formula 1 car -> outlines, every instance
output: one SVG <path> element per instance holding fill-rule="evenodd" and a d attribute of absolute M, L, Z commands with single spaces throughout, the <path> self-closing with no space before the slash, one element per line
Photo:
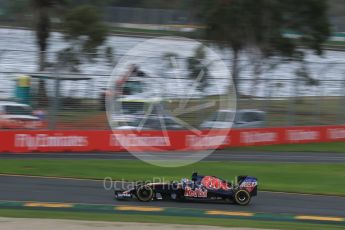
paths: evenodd
<path fill-rule="evenodd" d="M 250 202 L 252 197 L 257 195 L 258 182 L 256 178 L 248 176 L 238 176 L 235 183 L 231 183 L 214 176 L 204 176 L 193 173 L 191 180 L 184 178 L 180 182 L 162 183 L 138 183 L 132 188 L 125 191 L 115 190 L 115 199 L 117 200 L 136 199 L 140 201 L 147 202 L 153 200 L 174 200 L 178 201 L 191 200 L 230 200 L 239 205 L 248 205 Z"/>

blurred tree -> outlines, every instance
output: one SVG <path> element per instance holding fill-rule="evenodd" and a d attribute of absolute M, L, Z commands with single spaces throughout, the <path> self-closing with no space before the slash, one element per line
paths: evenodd
<path fill-rule="evenodd" d="M 66 0 L 67 3 L 69 7 L 74 8 L 83 5 L 89 5 L 97 8 L 101 8 L 105 6 L 109 5 L 109 0 L 77 0 Z"/>
<path fill-rule="evenodd" d="M 345 4 L 344 0 L 327 0 L 329 1 L 330 11 L 330 16 L 340 16 L 345 17 Z"/>
<path fill-rule="evenodd" d="M 36 33 L 37 43 L 39 47 L 39 70 L 42 71 L 45 69 L 46 65 L 46 57 L 45 53 L 47 48 L 48 42 L 47 42 L 50 35 L 51 25 L 51 10 L 55 7 L 60 4 L 62 4 L 66 1 L 62 0 L 32 0 L 32 4 L 35 12 L 35 29 Z"/>
<path fill-rule="evenodd" d="M 114 55 L 114 50 L 111 46 L 107 46 L 107 48 L 106 46 L 104 50 L 105 56 L 105 57 L 110 65 L 113 66 L 116 64 L 115 53 Z"/>
<path fill-rule="evenodd" d="M 164 54 L 163 53 L 162 60 L 164 61 L 165 67 L 170 69 L 175 68 L 179 68 L 179 64 L 176 62 L 178 62 L 180 58 L 179 55 L 173 52 L 168 52 Z"/>
<path fill-rule="evenodd" d="M 64 19 L 63 26 L 66 40 L 77 42 L 76 41 L 80 44 L 82 49 L 87 52 L 92 51 L 104 42 L 106 38 L 107 32 L 107 27 L 102 23 L 101 18 L 99 14 L 95 8 L 89 5 L 82 5 L 84 6 L 79 6 L 73 9 L 67 13 Z"/>
<path fill-rule="evenodd" d="M 0 17 L 1 20 L 10 21 L 10 22 L 14 22 L 14 25 L 20 24 L 28 20 L 27 16 L 28 16 L 27 8 L 31 5 L 29 4 L 31 3 L 26 0 L 14 0 L 10 1 L 9 0 L 0 2 L 0 9 L 2 13 Z"/>
<path fill-rule="evenodd" d="M 63 20 L 62 27 L 66 40 L 70 42 L 71 46 L 61 51 L 59 55 L 59 62 L 60 66 L 66 67 L 73 71 L 78 71 L 78 65 L 85 60 L 92 61 L 98 55 L 99 47 L 104 44 L 108 32 L 108 28 L 102 21 L 99 13 L 96 8 L 90 5 L 83 5 L 72 9 L 67 13 Z M 104 55 L 109 61 L 114 62 L 114 54 L 111 47 L 107 47 L 104 51 Z"/>
<path fill-rule="evenodd" d="M 39 71 L 43 71 L 47 66 L 46 59 L 46 53 L 51 27 L 51 11 L 56 5 L 64 3 L 64 0 L 32 0 L 32 4 L 34 9 L 35 15 L 35 24 L 36 38 L 39 49 L 39 56 L 38 54 L 39 60 L 38 59 L 39 66 Z M 43 106 L 47 104 L 47 98 L 44 80 L 40 79 L 39 83 L 38 94 L 39 102 L 39 106 Z"/>
<path fill-rule="evenodd" d="M 202 16 L 206 25 L 205 37 L 210 40 L 223 47 L 231 48 L 233 52 L 232 65 L 232 74 L 235 85 L 238 91 L 239 71 L 239 58 L 241 51 L 248 49 L 255 52 L 255 59 L 258 60 L 259 65 L 262 60 L 274 56 L 297 56 L 297 49 L 298 41 L 302 42 L 305 46 L 315 50 L 317 54 L 322 54 L 322 43 L 327 39 L 330 34 L 330 27 L 327 14 L 327 4 L 326 0 L 291 0 L 287 1 L 267 0 L 199 0 L 199 16 Z M 284 34 L 286 32 L 293 32 L 301 35 L 298 39 L 289 37 Z M 299 54 L 298 56 L 301 60 L 304 56 Z"/>
<path fill-rule="evenodd" d="M 205 63 L 206 54 L 205 53 L 204 47 L 201 45 L 195 49 L 194 56 L 187 59 L 187 64 L 189 72 L 189 78 L 193 80 L 193 85 L 196 85 L 197 89 L 203 91 L 205 90 L 208 85 L 209 75 L 208 68 L 209 63 Z"/>
<path fill-rule="evenodd" d="M 160 9 L 158 8 L 167 9 L 188 9 L 189 6 L 192 6 L 191 2 L 194 0 L 172 0 L 168 1 L 164 0 L 106 0 L 108 5 L 109 4 L 113 6 L 126 7 L 136 7 L 149 8 L 153 8 Z"/>

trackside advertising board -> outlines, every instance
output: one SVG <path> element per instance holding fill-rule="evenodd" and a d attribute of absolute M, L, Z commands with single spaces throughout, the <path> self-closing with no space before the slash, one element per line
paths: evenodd
<path fill-rule="evenodd" d="M 339 126 L 314 126 L 292 127 L 245 129 L 220 130 L 211 134 L 206 131 L 197 134 L 190 131 L 170 131 L 163 133 L 160 131 L 143 131 L 139 132 L 117 131 L 112 132 L 107 130 L 95 131 L 65 130 L 66 131 L 22 130 L 0 131 L 0 152 L 10 152 L 14 153 L 33 152 L 61 152 L 65 151 L 80 152 L 107 151 L 122 151 L 126 150 L 135 151 L 153 151 L 176 150 L 188 150 L 209 149 L 231 147 L 252 146 L 282 144 L 305 143 L 334 142 L 340 142 L 345 141 L 345 125 Z"/>

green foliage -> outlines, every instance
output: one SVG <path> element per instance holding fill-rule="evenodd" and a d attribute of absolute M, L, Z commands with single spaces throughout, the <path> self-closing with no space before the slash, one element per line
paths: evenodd
<path fill-rule="evenodd" d="M 194 56 L 187 59 L 187 64 L 189 72 L 189 78 L 195 81 L 197 85 L 198 89 L 203 91 L 207 87 L 209 79 L 209 75 L 207 63 L 205 63 L 206 54 L 203 46 L 198 46 L 195 50 Z"/>
<path fill-rule="evenodd" d="M 13 1 L 13 0 L 11 1 L 4 1 L 1 6 L 2 10 L 1 10 L 5 15 L 6 18 L 10 18 L 19 14 L 23 14 L 30 4 L 29 3 L 27 0 L 19 0 Z"/>
<path fill-rule="evenodd" d="M 80 70 L 77 68 L 81 63 L 81 61 L 79 59 L 77 54 L 72 48 L 68 47 L 60 52 L 59 51 L 57 57 L 59 65 L 59 66 L 63 66 L 66 69 L 72 72 L 77 72 Z"/>
<path fill-rule="evenodd" d="M 99 11 L 94 6 L 88 5 L 82 5 L 71 9 L 65 16 L 63 20 L 62 27 L 66 40 L 71 43 L 70 47 L 63 50 L 58 54 L 58 58 L 60 66 L 73 72 L 79 72 L 78 66 L 85 61 L 94 61 L 94 58 L 99 55 L 99 47 L 103 45 L 107 37 L 108 29 L 106 25 L 102 21 Z M 112 65 L 115 63 L 114 52 L 112 47 L 105 47 L 105 49 L 101 50 L 108 62 Z"/>
<path fill-rule="evenodd" d="M 114 50 L 111 46 L 107 46 L 106 48 L 105 46 L 105 52 L 104 50 L 105 56 L 105 57 L 109 63 L 109 64 L 114 65 L 116 64 L 116 61 L 114 55 L 115 57 Z"/>
<path fill-rule="evenodd" d="M 35 27 L 37 42 L 38 45 L 41 53 L 42 53 L 40 57 L 40 68 L 42 71 L 45 67 L 45 58 L 43 52 L 46 51 L 47 47 L 47 41 L 50 35 L 51 27 L 51 10 L 56 6 L 64 3 L 64 0 L 31 0 L 31 3 L 33 7 L 35 14 Z"/>
<path fill-rule="evenodd" d="M 150 8 L 177 9 L 185 9 L 189 6 L 191 6 L 191 4 L 192 0 L 172 0 L 168 1 L 164 0 L 105 0 L 106 3 L 113 6 L 128 7 L 135 7 Z"/>
<path fill-rule="evenodd" d="M 298 69 L 297 69 L 295 74 L 305 85 L 312 86 L 318 86 L 320 85 L 320 81 L 316 79 L 312 78 L 312 76 L 311 76 L 308 68 L 305 62 L 303 60 L 301 63 L 302 66 Z"/>
<path fill-rule="evenodd" d="M 51 26 L 50 17 L 50 10 L 54 5 L 55 1 L 51 0 L 32 0 L 32 5 L 36 13 L 36 18 L 35 27 L 37 42 L 41 51 L 45 51 L 47 47 L 47 41 L 50 35 Z M 42 60 L 43 66 L 44 64 L 44 60 Z M 41 65 L 41 69 L 45 68 Z"/>
<path fill-rule="evenodd" d="M 282 56 L 293 57 L 299 60 L 303 60 L 303 54 L 297 50 L 298 45 L 303 45 L 313 50 L 318 54 L 322 54 L 322 45 L 328 38 L 330 34 L 330 24 L 328 20 L 326 0 L 292 0 L 286 1 L 268 0 L 228 0 L 199 0 L 199 14 L 204 20 L 206 26 L 205 37 L 222 47 L 228 47 L 233 50 L 232 69 L 234 84 L 238 87 L 239 75 L 239 59 L 240 51 L 247 49 L 255 52 L 253 63 L 257 71 L 256 78 L 257 78 L 264 60 L 274 56 Z M 298 39 L 285 36 L 285 32 L 293 32 L 301 35 Z M 311 80 L 309 84 L 317 84 Z"/>
<path fill-rule="evenodd" d="M 188 73 L 188 77 L 193 80 L 192 87 L 196 87 L 199 90 L 203 91 L 208 85 L 209 75 L 207 63 L 205 63 L 206 54 L 203 46 L 200 46 L 196 48 L 193 56 L 186 59 L 184 58 L 179 57 L 179 55 L 173 52 L 169 52 L 165 53 L 162 57 L 162 59 L 165 64 L 166 68 L 172 69 L 173 68 L 179 68 L 179 66 L 178 62 L 181 61 L 186 61 Z"/>
<path fill-rule="evenodd" d="M 306 0 L 302 1 L 298 0 L 283 1 L 269 0 L 257 0 L 254 4 L 252 0 L 203 0 L 200 10 L 205 19 L 205 22 L 207 26 L 206 37 L 219 43 L 230 47 L 235 51 L 250 47 L 256 47 L 260 49 L 265 56 L 280 55 L 293 55 L 296 48 L 296 40 L 291 38 L 284 37 L 284 32 L 291 31 L 302 34 L 300 39 L 304 44 L 321 54 L 321 44 L 326 41 L 330 33 L 330 26 L 327 14 L 327 5 L 325 0 Z"/>
<path fill-rule="evenodd" d="M 35 29 L 37 42 L 39 49 L 38 61 L 39 63 L 39 70 L 42 71 L 47 67 L 45 51 L 47 50 L 48 42 L 47 42 L 50 35 L 51 27 L 51 11 L 55 6 L 64 2 L 64 0 L 30 0 L 35 13 Z M 45 81 L 41 80 L 39 82 L 38 90 L 39 106 L 46 106 L 47 101 L 47 97 L 45 85 Z"/>
<path fill-rule="evenodd" d="M 179 66 L 176 66 L 177 64 L 176 58 L 177 59 L 179 58 L 178 54 L 177 54 L 173 52 L 168 52 L 163 55 L 162 59 L 165 63 L 167 68 L 176 68 Z"/>
<path fill-rule="evenodd" d="M 63 26 L 67 40 L 78 41 L 84 51 L 88 52 L 92 52 L 98 47 L 103 44 L 106 38 L 108 30 L 106 26 L 102 23 L 100 15 L 94 7 L 88 5 L 84 5 L 75 8 L 68 12 L 64 20 Z"/>
<path fill-rule="evenodd" d="M 40 51 L 46 51 L 47 45 L 47 41 L 50 35 L 51 24 L 49 14 L 49 12 L 42 10 L 38 13 L 38 18 L 36 24 L 36 29 L 35 27 L 37 41 L 40 49 Z"/>

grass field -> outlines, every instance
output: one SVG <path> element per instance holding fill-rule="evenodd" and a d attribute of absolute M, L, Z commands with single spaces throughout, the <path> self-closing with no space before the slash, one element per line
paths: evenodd
<path fill-rule="evenodd" d="M 150 29 L 134 28 L 116 27 L 112 27 L 110 31 L 112 33 L 115 35 L 132 36 L 136 36 L 141 37 L 141 36 L 145 37 L 146 36 L 150 37 L 169 36 L 186 37 L 191 38 L 195 38 L 200 37 L 200 31 L 197 30 L 192 32 L 186 32 L 174 30 L 160 30 Z"/>
<path fill-rule="evenodd" d="M 165 168 L 154 166 L 138 161 L 116 160 L 52 160 L 54 159 L 43 160 L 39 159 L 33 160 L 4 159 L 0 161 L 0 173 L 65 177 L 82 178 L 103 179 L 110 176 L 113 180 L 125 180 L 129 181 L 144 180 L 151 180 L 158 177 L 167 181 L 174 180 L 178 180 L 183 177 L 189 177 L 194 170 L 201 174 L 216 175 L 228 180 L 232 180 L 237 175 L 252 175 L 258 177 L 261 190 L 292 192 L 320 194 L 340 195 L 345 196 L 345 179 L 345 164 L 308 164 L 286 163 L 249 163 L 227 162 L 201 162 L 188 166 L 176 168 Z"/>
<path fill-rule="evenodd" d="M 303 230 L 312 229 L 316 230 L 335 229 L 343 229 L 343 226 L 327 224 L 300 223 L 284 222 L 255 221 L 232 219 L 203 218 L 189 217 L 177 217 L 159 216 L 137 215 L 109 214 L 90 213 L 82 212 L 72 212 L 50 211 L 41 211 L 6 209 L 0 209 L 0 216 L 3 217 L 32 218 L 64 219 L 98 221 L 106 221 L 129 222 L 152 223 L 177 224 L 196 225 L 222 226 L 227 227 L 246 227 L 270 229 Z"/>
<path fill-rule="evenodd" d="M 328 45 L 330 45 L 345 46 L 345 41 L 329 41 L 325 43 L 326 47 Z"/>
<path fill-rule="evenodd" d="M 282 145 L 260 146 L 251 147 L 235 148 L 230 148 L 230 150 L 247 151 L 262 151 L 283 152 L 322 152 L 341 153 L 345 153 L 345 142 L 337 142 L 333 143 L 321 143 L 299 144 Z"/>

